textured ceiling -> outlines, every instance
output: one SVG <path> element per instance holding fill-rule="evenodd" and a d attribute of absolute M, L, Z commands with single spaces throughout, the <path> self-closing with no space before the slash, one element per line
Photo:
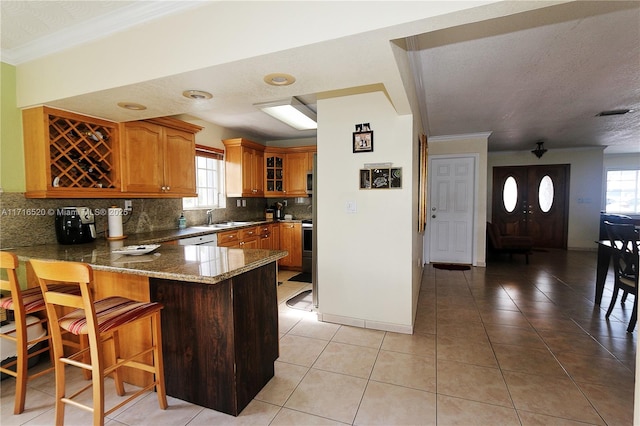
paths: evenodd
<path fill-rule="evenodd" d="M 130 6 L 134 1 L 21 1 L 3 0 L 0 4 L 0 11 L 2 15 L 2 36 L 0 43 L 2 50 L 13 49 L 74 26 L 114 12 Z"/>
<path fill-rule="evenodd" d="M 594 1 L 554 5 L 531 11 L 433 31 L 415 30 L 407 40 L 395 40 L 401 45 L 409 45 L 422 108 L 420 112 L 430 137 L 491 131 L 489 151 L 534 149 L 536 141 L 543 139 L 547 148 L 608 146 L 606 153 L 640 152 L 640 2 Z M 299 96 L 315 110 L 316 95 L 333 90 L 397 80 L 398 66 L 386 56 L 378 55 L 365 34 L 325 42 L 160 79 L 55 101 L 52 105 L 121 121 L 128 120 L 127 112 L 110 106 L 124 98 L 151 106 L 147 112 L 151 116 L 186 114 L 267 140 L 310 137 L 316 132 L 297 132 L 256 110 L 253 103 L 274 99 L 274 91 L 260 80 L 283 62 L 298 79 L 296 85 L 277 91 L 284 96 Z M 7 58 L 34 57 L 116 31 L 162 14 L 172 13 L 170 8 L 191 7 L 195 2 L 58 1 L 53 2 L 13 1 L 2 0 L 2 61 Z M 210 90 L 216 95 L 212 101 L 195 103 L 174 95 L 186 87 Z M 634 108 L 634 113 L 611 117 L 594 117 L 600 110 Z M 53 40 L 65 40 L 40 52 L 36 48 L 46 46 Z"/>

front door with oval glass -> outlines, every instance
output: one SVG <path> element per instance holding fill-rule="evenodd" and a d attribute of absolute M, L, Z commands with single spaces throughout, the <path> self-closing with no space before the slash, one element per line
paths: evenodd
<path fill-rule="evenodd" d="M 556 248 L 567 248 L 568 218 L 568 211 L 569 165 L 544 165 L 542 166 L 518 166 L 494 167 L 493 173 L 492 222 L 498 225 L 503 234 L 526 236 L 532 237 L 536 247 Z"/>

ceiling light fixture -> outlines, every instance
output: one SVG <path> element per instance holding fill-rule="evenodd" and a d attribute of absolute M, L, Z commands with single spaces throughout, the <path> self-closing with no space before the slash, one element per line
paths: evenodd
<path fill-rule="evenodd" d="M 201 100 L 210 99 L 212 98 L 212 94 L 204 91 L 198 90 L 187 90 L 182 93 L 185 97 L 196 100 Z"/>
<path fill-rule="evenodd" d="M 544 141 L 540 141 L 535 144 L 537 144 L 537 148 L 531 151 L 537 158 L 541 158 L 548 150 L 543 147 Z"/>
<path fill-rule="evenodd" d="M 147 109 L 147 107 L 141 104 L 129 102 L 119 102 L 117 105 L 122 108 L 130 110 L 138 111 Z"/>
<path fill-rule="evenodd" d="M 281 73 L 273 73 L 265 76 L 264 80 L 267 84 L 275 86 L 285 86 L 293 84 L 297 80 L 292 75 Z"/>
<path fill-rule="evenodd" d="M 254 104 L 254 106 L 260 109 L 266 113 L 279 120 L 298 130 L 306 130 L 317 129 L 317 115 L 311 109 L 294 97 L 288 99 L 277 101 Z"/>

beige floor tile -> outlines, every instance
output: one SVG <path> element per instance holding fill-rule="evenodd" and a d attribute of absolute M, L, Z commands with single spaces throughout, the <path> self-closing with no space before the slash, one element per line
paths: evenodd
<path fill-rule="evenodd" d="M 296 324 L 289 332 L 290 335 L 294 335 L 307 337 L 316 339 L 327 340 L 327 341 L 331 340 L 341 326 L 336 324 L 321 322 L 314 319 L 304 318 Z"/>
<path fill-rule="evenodd" d="M 330 372 L 311 369 L 285 404 L 286 408 L 292 409 L 346 423 L 352 423 L 367 383 L 365 379 Z"/>
<path fill-rule="evenodd" d="M 323 340 L 315 339 L 287 334 L 282 338 L 280 340 L 280 354 L 278 361 L 295 364 L 307 367 L 310 367 L 317 359 L 326 346 L 328 342 Z"/>
<path fill-rule="evenodd" d="M 634 415 L 633 408 L 634 400 L 633 402 L 634 394 L 633 387 L 616 387 L 604 386 L 593 384 L 579 383 L 578 387 L 583 391 L 586 396 L 606 422 L 608 425 L 629 425 L 633 424 Z"/>
<path fill-rule="evenodd" d="M 485 328 L 482 323 L 473 323 L 465 324 L 461 327 L 460 323 L 456 321 L 442 321 L 438 320 L 436 331 L 438 336 L 457 337 L 465 339 L 464 340 L 486 342 L 487 340 L 487 336 Z"/>
<path fill-rule="evenodd" d="M 437 337 L 437 360 L 443 360 L 454 361 L 481 366 L 490 367 L 497 367 L 498 365 L 492 348 L 488 340 L 485 335 L 484 341 L 474 340 L 469 340 L 459 337 L 452 337 L 444 336 L 439 333 Z"/>
<path fill-rule="evenodd" d="M 36 419 L 35 424 L 44 419 L 50 418 L 53 419 L 53 409 L 55 401 L 54 396 L 36 389 L 28 388 L 25 403 L 25 410 L 20 415 L 13 415 L 13 411 L 15 391 L 15 380 L 10 378 L 3 381 L 0 387 L 2 390 L 2 395 L 0 399 L 0 424 L 3 426 L 10 426 L 26 424 L 30 421 Z"/>
<path fill-rule="evenodd" d="M 546 345 L 542 339 L 534 329 L 530 327 L 520 327 L 498 324 L 486 324 L 486 330 L 492 344 L 505 344 L 523 346 L 540 349 L 545 349 Z"/>
<path fill-rule="evenodd" d="M 581 421 L 593 424 L 601 424 L 602 422 L 596 411 L 575 384 L 568 378 L 562 378 L 534 375 L 505 371 L 504 375 L 507 386 L 515 405 L 516 409 L 577 421 Z"/>
<path fill-rule="evenodd" d="M 276 405 L 283 406 L 286 401 L 293 392 L 304 376 L 310 368 L 297 365 L 276 361 L 274 365 L 275 371 L 274 376 L 256 396 L 255 399 Z"/>
<path fill-rule="evenodd" d="M 309 414 L 285 408 L 282 408 L 280 411 L 269 425 L 272 426 L 297 426 L 301 425 L 314 426 L 337 426 L 346 424 L 322 417 Z"/>
<path fill-rule="evenodd" d="M 436 392 L 436 371 L 434 358 L 381 350 L 376 361 L 371 377 L 371 380 L 432 392 Z"/>
<path fill-rule="evenodd" d="M 502 345 L 492 344 L 500 367 L 504 371 L 513 371 L 539 375 L 559 377 L 567 377 L 566 373 L 550 351 L 546 349 L 540 349 L 523 346 Z"/>
<path fill-rule="evenodd" d="M 519 426 L 520 422 L 515 409 L 503 407 L 441 395 L 437 395 L 437 425 L 444 425 L 510 425 Z"/>
<path fill-rule="evenodd" d="M 547 426 L 551 425 L 558 426 L 585 426 L 589 424 L 587 423 L 565 419 L 560 418 L 537 413 L 532 413 L 525 411 L 521 410 L 517 410 L 519 416 L 522 424 L 522 426 Z"/>
<path fill-rule="evenodd" d="M 439 306 L 437 310 L 437 320 L 450 323 L 466 324 L 474 322 L 478 323 L 482 322 L 479 312 L 474 306 L 473 308 L 443 307 Z"/>
<path fill-rule="evenodd" d="M 585 331 L 571 319 L 559 318 L 551 316 L 546 317 L 542 316 L 532 316 L 528 315 L 527 317 L 534 328 L 541 331 L 544 330 L 551 330 L 570 333 L 581 333 Z"/>
<path fill-rule="evenodd" d="M 335 342 L 329 342 L 317 360 L 312 367 L 317 369 L 355 376 L 367 379 L 369 378 L 378 354 L 378 349 L 364 347 Z"/>
<path fill-rule="evenodd" d="M 281 407 L 254 400 L 253 399 L 237 417 L 209 409 L 204 409 L 189 422 L 189 426 L 231 425 L 267 425 L 275 418 Z M 156 423 L 156 425 L 162 425 L 162 423 Z M 169 425 L 172 423 L 164 423 Z"/>
<path fill-rule="evenodd" d="M 524 328 L 532 328 L 524 315 L 520 312 L 509 310 L 491 308 L 491 309 L 480 310 L 480 315 L 484 324 L 499 324 Z"/>
<path fill-rule="evenodd" d="M 609 386 L 616 386 L 623 387 L 630 391 L 632 390 L 634 382 L 634 374 L 617 360 L 612 357 L 593 357 L 570 353 L 557 353 L 557 357 L 559 361 L 568 372 L 571 377 L 577 382 L 584 382 L 604 385 Z"/>
<path fill-rule="evenodd" d="M 610 356 L 610 352 L 599 343 L 591 336 L 585 333 L 566 333 L 546 330 L 540 332 L 540 335 L 549 348 L 555 353 L 565 352 L 591 356 L 598 356 L 605 357 Z"/>
<path fill-rule="evenodd" d="M 345 343 L 377 349 L 379 349 L 381 345 L 385 335 L 384 331 L 347 326 L 341 326 L 333 337 L 332 341 L 341 343 Z"/>
<path fill-rule="evenodd" d="M 436 423 L 436 395 L 432 393 L 374 381 L 370 381 L 365 392 L 354 423 L 356 425 L 432 425 Z"/>
<path fill-rule="evenodd" d="M 167 399 L 169 406 L 166 410 L 160 409 L 158 403 L 157 396 L 154 392 L 145 396 L 137 402 L 127 405 L 125 410 L 116 415 L 109 416 L 120 423 L 128 425 L 139 425 L 186 424 L 203 411 L 203 407 L 168 396 Z"/>
<path fill-rule="evenodd" d="M 381 349 L 388 351 L 398 352 L 422 356 L 435 357 L 435 335 L 421 335 L 413 334 L 413 335 L 389 332 L 387 332 L 384 338 Z"/>
<path fill-rule="evenodd" d="M 438 360 L 437 367 L 437 394 L 446 395 L 481 402 L 513 408 L 513 404 L 510 397 L 500 369 L 494 368 L 482 367 L 474 365 L 442 360 Z"/>

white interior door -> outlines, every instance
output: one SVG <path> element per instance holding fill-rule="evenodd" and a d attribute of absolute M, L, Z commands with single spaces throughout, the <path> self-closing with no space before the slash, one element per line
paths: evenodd
<path fill-rule="evenodd" d="M 429 167 L 430 173 L 429 200 L 429 231 L 428 235 L 429 243 L 429 260 L 433 263 L 454 263 L 471 264 L 473 257 L 473 229 L 475 194 L 475 157 L 448 157 L 446 158 L 431 158 Z"/>

